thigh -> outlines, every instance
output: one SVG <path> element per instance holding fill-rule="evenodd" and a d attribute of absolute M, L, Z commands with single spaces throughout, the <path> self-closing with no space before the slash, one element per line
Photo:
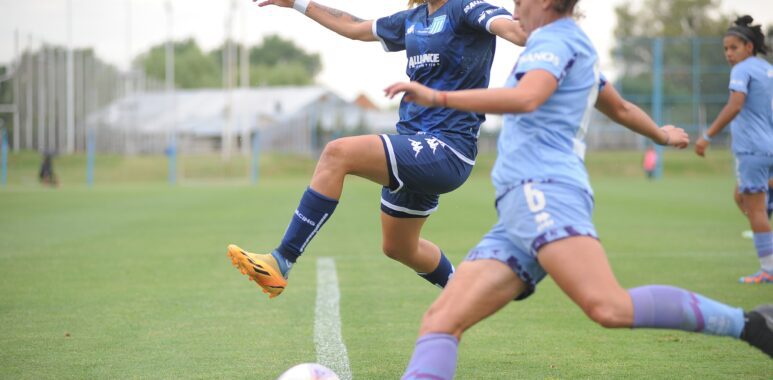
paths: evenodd
<path fill-rule="evenodd" d="M 329 155 L 337 158 L 333 161 L 338 165 L 341 165 L 345 172 L 362 177 L 383 185 L 388 183 L 389 177 L 386 154 L 381 140 L 378 135 L 363 135 L 359 136 L 352 136 L 340 138 L 332 141 L 327 144 L 320 159 L 320 163 L 325 159 L 324 155 Z M 319 163 L 316 171 L 321 170 Z"/>
<path fill-rule="evenodd" d="M 615 306 L 615 310 L 630 310 L 630 315 L 632 319 L 632 305 L 627 291 L 620 286 L 612 271 L 602 246 L 596 239 L 589 237 L 572 237 L 545 245 L 538 253 L 538 258 L 543 267 L 562 290 L 577 304 L 585 310 L 591 305 L 606 304 Z"/>
<path fill-rule="evenodd" d="M 495 260 L 481 260 L 472 262 L 468 261 L 461 264 L 450 282 L 430 308 L 425 315 L 420 334 L 435 333 L 446 333 L 454 335 L 459 338 L 463 332 L 480 321 L 493 314 L 509 303 L 514 297 L 523 292 L 526 286 L 507 265 Z"/>

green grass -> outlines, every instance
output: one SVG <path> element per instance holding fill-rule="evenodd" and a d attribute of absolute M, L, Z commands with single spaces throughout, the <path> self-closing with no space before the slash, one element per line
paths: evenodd
<path fill-rule="evenodd" d="M 283 296 L 270 301 L 230 265 L 224 249 L 230 241 L 252 250 L 272 249 L 285 229 L 290 214 L 307 183 L 313 162 L 279 157 L 264 158 L 260 184 L 211 182 L 172 187 L 166 185 L 163 158 L 113 159 L 115 181 L 104 179 L 91 189 L 77 182 L 81 163 L 76 156 L 56 162 L 64 185 L 57 190 L 40 188 L 34 181 L 13 180 L 0 197 L 0 378 L 225 378 L 272 379 L 295 363 L 315 361 L 313 333 L 317 257 L 334 257 L 338 269 L 343 334 L 355 379 L 398 379 L 410 356 L 422 314 L 439 292 L 405 268 L 380 254 L 379 188 L 360 179 L 348 179 L 340 207 L 293 271 L 290 284 Z M 732 160 L 720 151 L 704 163 L 685 153 L 671 154 L 664 181 L 647 182 L 638 171 L 639 153 L 593 153 L 589 159 L 597 204 L 594 220 L 619 281 L 627 288 L 650 283 L 677 285 L 744 308 L 773 301 L 773 286 L 746 286 L 736 283 L 737 277 L 758 268 L 751 241 L 739 236 L 748 225 L 732 203 Z M 460 346 L 459 379 L 690 378 L 727 378 L 770 379 L 773 361 L 741 341 L 673 331 L 637 330 L 604 330 L 585 318 L 548 278 L 531 299 L 511 305 L 469 331 Z M 425 237 L 439 243 L 457 264 L 494 222 L 493 193 L 487 174 L 492 157 L 481 157 L 481 165 L 465 186 L 441 200 L 441 207 L 425 226 Z M 17 161 L 10 174 L 34 169 L 38 159 L 31 154 L 26 165 Z M 195 178 L 212 178 L 204 171 Z"/>

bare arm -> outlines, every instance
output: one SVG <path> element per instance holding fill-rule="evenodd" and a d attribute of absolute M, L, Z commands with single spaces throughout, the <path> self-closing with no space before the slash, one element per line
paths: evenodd
<path fill-rule="evenodd" d="M 377 38 L 373 35 L 372 28 L 373 20 L 364 20 L 339 10 L 311 1 L 306 10 L 305 15 L 330 30 L 340 35 L 354 40 L 367 41 L 377 41 Z M 271 5 L 288 8 L 293 7 L 294 0 L 266 0 L 259 3 L 260 7 Z M 259 0 L 253 0 L 254 2 Z"/>
<path fill-rule="evenodd" d="M 524 46 L 528 37 L 526 33 L 522 28 L 519 21 L 517 20 L 501 18 L 497 18 L 491 22 L 490 31 L 494 34 L 518 46 Z"/>
<path fill-rule="evenodd" d="M 643 110 L 634 104 L 623 99 L 612 85 L 608 83 L 599 94 L 596 104 L 596 108 L 614 121 L 639 134 L 648 137 L 660 145 L 668 145 L 683 149 L 689 144 L 689 138 L 683 129 L 668 125 L 660 128 Z"/>
<path fill-rule="evenodd" d="M 710 138 L 716 135 L 722 131 L 740 112 L 745 104 L 746 94 L 741 92 L 733 91 L 731 93 L 727 103 L 710 127 L 705 133 Z M 710 142 L 701 136 L 696 143 L 695 150 L 695 153 L 704 158 L 705 152 Z"/>
<path fill-rule="evenodd" d="M 390 98 L 401 92 L 405 92 L 405 100 L 429 107 L 447 107 L 464 111 L 499 114 L 508 113 L 528 113 L 534 111 L 548 99 L 556 90 L 558 83 L 553 75 L 543 70 L 536 70 L 526 73 L 515 88 L 477 89 L 445 92 L 431 89 L 416 82 L 406 83 L 396 83 L 385 89 L 385 95 Z"/>

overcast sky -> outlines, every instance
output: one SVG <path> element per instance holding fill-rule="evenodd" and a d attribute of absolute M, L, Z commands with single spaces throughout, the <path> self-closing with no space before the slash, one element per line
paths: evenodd
<path fill-rule="evenodd" d="M 167 14 L 163 0 L 0 0 L 0 62 L 7 63 L 14 57 L 15 31 L 19 31 L 22 51 L 31 41 L 35 49 L 43 42 L 63 45 L 68 42 L 67 3 L 72 4 L 72 44 L 77 47 L 94 47 L 99 57 L 122 68 L 127 68 L 129 59 L 167 38 Z M 392 104 L 382 98 L 382 89 L 391 82 L 405 80 L 405 53 L 385 53 L 378 42 L 365 43 L 348 40 L 328 31 L 294 10 L 274 7 L 260 8 L 250 0 L 236 0 L 237 13 L 231 26 L 236 39 L 246 36 L 247 44 L 256 45 L 268 34 L 278 34 L 294 41 L 306 51 L 320 53 L 324 68 L 318 80 L 348 100 L 360 93 L 365 93 L 382 105 Z M 171 0 L 174 39 L 195 38 L 203 49 L 210 50 L 221 44 L 226 34 L 226 21 L 232 0 Z M 640 4 L 642 0 L 586 0 L 579 3 L 586 16 L 579 22 L 602 55 L 602 69 L 607 73 L 615 71 L 607 54 L 613 44 L 612 33 L 615 26 L 614 7 L 622 3 Z M 406 0 L 318 0 L 323 4 L 346 11 L 361 18 L 372 19 L 392 14 L 405 8 Z M 723 0 L 721 12 L 748 13 L 765 25 L 773 24 L 773 0 Z M 491 87 L 502 85 L 521 49 L 499 39 L 492 75 Z M 503 6 L 512 12 L 513 0 L 487 0 L 493 4 Z"/>

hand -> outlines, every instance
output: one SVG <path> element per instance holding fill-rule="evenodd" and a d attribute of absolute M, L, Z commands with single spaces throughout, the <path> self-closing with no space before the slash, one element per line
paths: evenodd
<path fill-rule="evenodd" d="M 521 23 L 519 19 L 514 19 L 514 24 L 513 30 L 515 34 L 516 38 L 515 44 L 522 47 L 525 46 L 528 36 Z"/>
<path fill-rule="evenodd" d="M 272 5 L 289 8 L 293 7 L 294 3 L 294 0 L 264 0 L 266 1 L 262 1 L 258 4 L 260 8 L 261 7 Z M 260 0 L 258 0 L 253 0 L 253 2 L 256 2 Z"/>
<path fill-rule="evenodd" d="M 701 137 L 697 141 L 695 145 L 695 152 L 698 156 L 703 157 L 705 157 L 705 152 L 710 142 Z"/>
<path fill-rule="evenodd" d="M 681 128 L 676 127 L 672 125 L 667 125 L 660 128 L 660 130 L 666 136 L 664 140 L 663 145 L 671 146 L 680 149 L 686 148 L 689 144 L 689 137 L 687 133 Z"/>
<path fill-rule="evenodd" d="M 421 105 L 427 107 L 433 107 L 439 105 L 439 95 L 438 91 L 431 89 L 416 82 L 404 83 L 406 82 L 397 82 L 384 89 L 385 96 L 391 99 L 396 95 L 400 93 L 405 93 L 403 100 Z"/>

